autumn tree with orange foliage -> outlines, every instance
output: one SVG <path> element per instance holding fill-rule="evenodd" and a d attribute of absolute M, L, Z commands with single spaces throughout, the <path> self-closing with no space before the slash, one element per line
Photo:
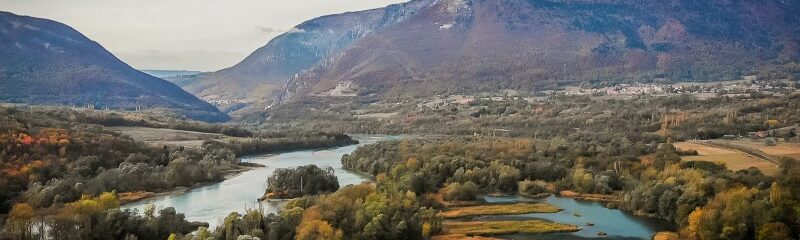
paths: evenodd
<path fill-rule="evenodd" d="M 297 228 L 296 239 L 301 240 L 331 240 L 342 239 L 342 231 L 338 229 L 334 229 L 327 221 L 323 220 L 318 206 L 314 206 L 305 210 L 301 223 Z"/>

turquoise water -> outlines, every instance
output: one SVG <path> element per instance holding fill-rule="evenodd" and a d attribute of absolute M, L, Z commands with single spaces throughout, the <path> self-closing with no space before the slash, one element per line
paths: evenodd
<path fill-rule="evenodd" d="M 500 236 L 504 238 L 521 239 L 590 239 L 594 238 L 603 239 L 651 239 L 654 234 L 659 231 L 673 230 L 675 228 L 668 222 L 663 220 L 638 216 L 616 209 L 609 209 L 602 203 L 577 200 L 570 198 L 552 196 L 542 199 L 532 199 L 519 196 L 503 197 L 492 197 L 486 196 L 483 200 L 492 203 L 527 202 L 543 202 L 551 204 L 565 210 L 557 213 L 538 213 L 518 215 L 507 215 L 483 217 L 479 219 L 500 220 L 516 220 L 539 219 L 579 226 L 583 230 L 573 233 L 543 234 L 517 234 Z M 597 235 L 597 231 L 606 232 L 607 236 L 601 237 Z M 587 223 L 593 223 L 595 226 L 587 226 Z"/>
<path fill-rule="evenodd" d="M 216 225 L 232 212 L 243 212 L 248 209 L 262 208 L 268 212 L 277 212 L 284 203 L 283 201 L 262 202 L 260 206 L 257 199 L 263 195 L 266 189 L 266 181 L 276 168 L 288 168 L 311 164 L 315 164 L 321 167 L 333 167 L 341 186 L 360 183 L 367 180 L 366 176 L 342 169 L 341 156 L 352 152 L 356 149 L 357 145 L 350 146 L 321 150 L 298 151 L 271 155 L 267 155 L 244 157 L 242 161 L 262 164 L 268 167 L 254 169 L 240 174 L 222 182 L 190 190 L 182 193 L 156 197 L 122 206 L 126 209 L 139 209 L 140 213 L 144 207 L 153 203 L 157 208 L 174 207 L 177 212 L 185 214 L 186 220 L 208 222 L 213 229 Z M 360 145 L 373 143 L 383 140 L 400 138 L 395 136 L 355 135 L 355 139 L 359 140 Z"/>

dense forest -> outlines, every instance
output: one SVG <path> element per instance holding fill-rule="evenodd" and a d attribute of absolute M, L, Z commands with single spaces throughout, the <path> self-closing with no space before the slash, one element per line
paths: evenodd
<path fill-rule="evenodd" d="M 681 162 L 681 156 L 698 153 L 678 151 L 671 142 L 689 139 L 708 139 L 764 131 L 785 141 L 797 141 L 795 131 L 782 131 L 800 122 L 800 94 L 775 97 L 756 95 L 699 99 L 690 96 L 644 97 L 621 100 L 556 95 L 543 101 L 477 99 L 462 105 L 396 105 L 389 110 L 400 112 L 391 120 L 358 119 L 353 125 L 333 107 L 290 125 L 278 125 L 257 130 L 189 122 L 184 129 L 229 135 L 227 139 L 208 140 L 197 148 L 146 145 L 104 126 L 139 126 L 169 128 L 183 124 L 176 120 L 134 119 L 112 113 L 34 109 L 0 108 L 3 177 L 0 181 L 4 211 L 9 213 L 2 233 L 15 239 L 58 234 L 60 229 L 78 228 L 66 239 L 105 238 L 246 239 L 250 237 L 264 239 L 425 239 L 439 233 L 444 227 L 438 211 L 446 209 L 441 201 L 472 201 L 480 194 L 500 193 L 536 196 L 566 191 L 606 196 L 610 207 L 674 222 L 682 237 L 692 239 L 783 239 L 800 236 L 800 209 L 800 164 L 788 159 L 781 160 L 781 173 L 772 178 L 756 168 L 734 171 L 708 161 Z M 278 213 L 267 213 L 258 209 L 230 214 L 218 227 L 210 229 L 199 223 L 190 223 L 172 209 L 149 210 L 141 214 L 117 209 L 120 193 L 139 191 L 161 192 L 177 187 L 221 180 L 227 172 L 243 169 L 237 157 L 250 154 L 347 145 L 357 143 L 347 135 L 324 133 L 334 131 L 446 134 L 450 136 L 421 136 L 363 146 L 341 159 L 345 167 L 376 176 L 373 183 L 353 186 L 309 188 L 303 179 L 303 190 Z M 275 188 L 294 189 L 280 183 L 295 183 L 299 175 L 288 169 L 273 180 Z M 314 182 L 336 182 L 319 167 L 321 178 Z M 130 229 L 110 230 L 100 226 L 136 226 Z M 34 231 L 35 223 L 42 223 L 48 231 Z M 307 131 L 286 131 L 300 126 Z M 107 122 L 102 119 L 124 119 Z"/>
<path fill-rule="evenodd" d="M 76 222 L 81 230 L 73 239 L 122 239 L 128 234 L 145 239 L 165 238 L 171 233 L 186 233 L 197 228 L 178 224 L 167 225 L 152 212 L 147 220 L 131 212 L 119 211 L 118 193 L 163 192 L 178 187 L 191 187 L 202 183 L 222 181 L 226 174 L 247 169 L 239 161 L 238 156 L 310 148 L 320 148 L 358 143 L 347 135 L 339 134 L 294 132 L 281 134 L 269 133 L 251 133 L 245 130 L 226 131 L 224 127 L 194 122 L 174 122 L 195 130 L 202 128 L 208 131 L 240 136 L 249 135 L 254 137 L 204 141 L 201 147 L 155 146 L 134 141 L 129 137 L 98 124 L 120 125 L 97 120 L 126 117 L 95 111 L 87 111 L 11 108 L 1 107 L 0 112 L 0 156 L 2 160 L 0 182 L 0 216 L 8 214 L 2 235 L 26 239 L 32 235 L 28 228 L 16 225 L 29 226 L 33 216 L 38 217 L 36 221 L 49 232 L 36 231 L 39 235 L 68 236 L 57 232 L 59 224 L 67 224 L 60 218 L 77 219 L 86 219 L 87 223 Z M 112 224 L 116 221 L 133 221 L 122 225 L 137 230 L 98 229 L 91 226 Z M 162 209 L 159 214 L 177 221 L 183 221 L 183 216 L 168 209 Z M 149 223 L 153 228 L 175 228 L 171 230 L 159 229 L 151 231 L 136 226 Z M 97 198 L 114 199 L 117 203 L 93 203 Z M 155 126 L 151 120 L 142 120 L 138 126 Z M 110 236 L 101 234 L 117 234 L 112 238 L 88 236 Z M 67 229 L 77 225 L 62 226 Z"/>
<path fill-rule="evenodd" d="M 346 167 L 383 176 L 399 183 L 400 189 L 421 196 L 442 191 L 453 200 L 471 200 L 479 193 L 539 193 L 547 191 L 547 183 L 554 187 L 553 191 L 570 190 L 582 193 L 608 194 L 617 199 L 609 205 L 639 214 L 666 219 L 678 225 L 683 237 L 690 239 L 784 239 L 800 235 L 800 210 L 796 208 L 800 201 L 800 166 L 790 159 L 784 162 L 781 176 L 773 178 L 765 176 L 756 168 L 733 172 L 711 162 L 680 162 L 679 153 L 670 143 L 653 146 L 634 144 L 630 151 L 655 155 L 655 162 L 643 163 L 625 151 L 616 151 L 611 142 L 594 141 L 585 139 L 555 140 L 531 140 L 500 138 L 472 137 L 453 138 L 449 137 L 385 142 L 360 148 L 342 160 Z"/>
<path fill-rule="evenodd" d="M 441 228 L 441 220 L 434 209 L 422 206 L 418 201 L 418 197 L 414 192 L 406 191 L 391 179 L 380 179 L 376 184 L 366 183 L 346 186 L 331 194 L 305 197 L 289 201 L 278 214 L 265 212 L 257 209 L 249 210 L 245 213 L 232 213 L 225 218 L 222 224 L 214 229 L 200 227 L 195 233 L 183 235 L 181 239 L 214 239 L 225 240 L 248 239 L 282 240 L 299 239 L 307 240 L 320 239 L 426 239 L 438 232 Z"/>

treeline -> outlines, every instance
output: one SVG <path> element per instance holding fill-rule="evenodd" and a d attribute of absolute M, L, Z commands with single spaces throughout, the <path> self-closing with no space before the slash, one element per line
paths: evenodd
<path fill-rule="evenodd" d="M 185 235 L 177 239 L 203 239 L 226 240 L 248 239 L 279 240 L 298 239 L 302 240 L 325 239 L 428 239 L 441 230 L 441 218 L 435 216 L 439 211 L 421 206 L 415 193 L 399 191 L 394 183 L 378 181 L 377 185 L 367 183 L 347 186 L 331 194 L 305 197 L 288 202 L 278 214 L 266 214 L 258 210 L 248 210 L 245 214 L 232 213 L 215 229 L 200 228 L 194 233 Z"/>
<path fill-rule="evenodd" d="M 305 133 L 283 134 L 264 134 L 267 138 L 260 137 L 256 138 L 236 139 L 230 139 L 226 141 L 209 140 L 203 143 L 204 148 L 217 149 L 229 149 L 239 156 L 268 153 L 284 152 L 305 149 L 314 149 L 336 147 L 357 144 L 358 142 L 346 134 L 317 132 L 303 132 Z"/>
<path fill-rule="evenodd" d="M 272 175 L 267 180 L 268 185 L 263 199 L 289 199 L 309 195 L 314 195 L 333 192 L 339 189 L 338 179 L 334 174 L 334 169 L 330 167 L 322 169 L 314 165 L 308 165 L 295 168 L 280 168 L 275 170 Z"/>
<path fill-rule="evenodd" d="M 269 119 L 261 125 L 261 129 L 278 129 L 288 127 L 352 133 L 471 135 L 541 138 L 563 137 L 573 133 L 602 136 L 624 135 L 630 142 L 642 137 L 647 142 L 665 142 L 669 137 L 675 140 L 719 138 L 729 134 L 747 136 L 748 132 L 763 131 L 792 126 L 800 122 L 800 94 L 775 97 L 756 93 L 746 96 L 700 99 L 690 95 L 666 96 L 634 96 L 629 99 L 609 99 L 561 95 L 546 97 L 533 101 L 519 97 L 477 98 L 465 105 L 448 102 L 435 103 L 429 99 L 406 99 L 395 103 L 353 102 L 331 104 L 327 107 L 314 101 L 290 103 L 286 106 L 279 106 L 250 120 Z M 397 113 L 383 118 L 356 117 L 355 112 Z M 782 137 L 797 138 L 793 134 Z M 312 109 L 325 109 L 318 112 Z"/>
<path fill-rule="evenodd" d="M 123 239 L 127 240 L 146 239 L 166 239 L 175 234 L 186 234 L 202 226 L 208 226 L 204 223 L 194 223 L 186 221 L 183 214 L 176 213 L 173 208 L 167 208 L 156 211 L 154 207 L 147 208 L 142 214 L 136 211 L 118 209 L 120 203 L 115 193 L 105 192 L 94 198 L 87 195 L 76 201 L 62 204 L 49 209 L 35 210 L 32 206 L 23 203 L 14 206 L 9 215 L 4 232 L 3 238 L 14 239 L 49 239 L 70 240 L 93 239 Z"/>
<path fill-rule="evenodd" d="M 45 208 L 52 205 L 78 200 L 84 194 L 96 195 L 104 192 L 151 191 L 158 192 L 181 186 L 189 187 L 197 183 L 222 180 L 225 171 L 239 169 L 239 161 L 232 150 L 225 148 L 208 148 L 194 149 L 178 147 L 154 147 L 134 141 L 127 137 L 99 126 L 77 122 L 66 122 L 47 114 L 40 114 L 8 108 L 0 108 L 0 158 L 2 162 L 0 169 L 3 173 L 0 177 L 0 213 L 7 213 L 14 203 L 25 202 L 36 208 Z"/>
<path fill-rule="evenodd" d="M 558 181 L 568 176 L 576 158 L 583 158 L 592 167 L 605 169 L 615 164 L 632 164 L 632 153 L 646 153 L 653 148 L 643 144 L 628 144 L 626 151 L 619 151 L 619 144 L 613 138 L 606 141 L 583 141 L 575 135 L 576 138 L 543 140 L 490 138 L 480 137 L 440 137 L 383 142 L 358 148 L 353 154 L 343 156 L 342 163 L 346 167 L 376 175 L 382 173 L 409 173 L 406 180 L 413 191 L 419 194 L 429 192 L 435 192 L 449 183 L 474 184 L 485 192 L 496 192 L 515 193 L 518 189 L 518 182 L 525 179 L 551 181 Z M 621 189 L 617 181 L 607 181 L 604 186 L 609 189 Z M 619 179 L 618 173 L 604 173 L 610 179 Z M 609 152 L 614 153 L 611 157 Z"/>
<path fill-rule="evenodd" d="M 234 137 L 252 137 L 257 134 L 238 126 L 221 124 L 214 124 L 205 122 L 189 120 L 173 116 L 167 112 L 125 112 L 90 110 L 77 110 L 66 108 L 40 107 L 28 107 L 20 110 L 31 115 L 45 115 L 54 120 L 59 120 L 68 123 L 75 122 L 100 125 L 112 127 L 116 126 L 160 128 L 209 133 L 216 133 Z"/>
<path fill-rule="evenodd" d="M 105 192 L 162 192 L 178 187 L 191 187 L 201 183 L 222 181 L 227 173 L 244 169 L 237 157 L 242 155 L 285 151 L 306 148 L 320 148 L 352 144 L 357 142 L 347 135 L 339 134 L 294 132 L 285 134 L 280 139 L 264 138 L 233 138 L 229 141 L 208 141 L 200 148 L 168 147 L 157 147 L 134 141 L 128 137 L 99 125 L 82 122 L 74 118 L 58 116 L 62 111 L 53 113 L 38 109 L 0 108 L 0 189 L 0 216 L 4 216 L 17 206 L 28 206 L 34 210 L 36 218 L 49 221 L 59 214 L 60 209 L 72 202 L 79 201 L 87 196 L 97 196 Z M 98 218 L 107 217 L 103 214 L 112 214 L 136 221 L 132 213 L 117 213 L 113 208 L 98 212 Z M 7 237 L 13 225 L 0 226 L 0 238 Z M 155 239 L 150 235 L 142 235 L 132 234 L 145 239 Z M 103 229 L 93 228 L 89 232 L 99 231 L 102 235 Z M 153 223 L 152 227 L 169 228 Z"/>
<path fill-rule="evenodd" d="M 794 160 L 786 159 L 781 167 L 782 171 L 776 178 L 765 176 L 755 167 L 735 172 L 726 169 L 722 166 L 707 162 L 680 162 L 673 145 L 665 144 L 656 152 L 656 164 L 640 167 L 636 170 L 630 169 L 624 177 L 625 183 L 619 208 L 669 220 L 677 224 L 683 237 L 693 239 L 795 239 L 800 236 L 800 209 L 796 208 L 800 201 L 800 168 Z"/>
<path fill-rule="evenodd" d="M 382 174 L 398 183 L 402 190 L 412 191 L 417 195 L 440 192 L 446 200 L 472 200 L 477 193 L 500 192 L 533 195 L 549 191 L 571 190 L 576 192 L 609 194 L 619 199 L 609 205 L 644 215 L 666 219 L 676 224 L 685 239 L 790 239 L 800 236 L 800 211 L 795 206 L 800 203 L 800 167 L 788 159 L 782 168 L 782 174 L 776 178 L 765 176 L 756 168 L 734 172 L 710 162 L 680 162 L 680 154 L 671 144 L 649 145 L 634 142 L 629 151 L 644 154 L 652 154 L 654 160 L 643 162 L 612 146 L 614 142 L 597 139 L 543 140 L 473 137 L 412 139 L 380 143 L 359 148 L 351 155 L 342 158 L 345 167 L 374 174 Z M 422 198 L 423 202 L 428 202 L 435 207 L 435 201 Z"/>

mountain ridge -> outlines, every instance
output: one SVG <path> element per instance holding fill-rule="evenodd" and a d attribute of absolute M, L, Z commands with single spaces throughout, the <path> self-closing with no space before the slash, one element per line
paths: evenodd
<path fill-rule="evenodd" d="M 218 106 L 227 112 L 260 111 L 272 105 L 308 96 L 376 96 L 392 98 L 416 97 L 437 94 L 467 94 L 508 89 L 529 92 L 556 88 L 572 84 L 604 84 L 626 82 L 716 81 L 738 79 L 743 75 L 785 73 L 782 64 L 797 61 L 800 56 L 800 29 L 793 22 L 800 21 L 800 3 L 775 0 L 748 2 L 717 0 L 705 1 L 683 0 L 654 1 L 614 0 L 415 0 L 382 8 L 324 16 L 312 19 L 271 40 L 235 65 L 219 71 L 177 80 L 184 89 Z"/>
<path fill-rule="evenodd" d="M 0 11 L 0 52 L 3 57 L 0 62 L 0 97 L 4 101 L 40 104 L 92 105 L 98 108 L 131 109 L 142 108 L 162 108 L 178 110 L 187 117 L 211 121 L 225 121 L 230 118 L 219 111 L 216 107 L 195 97 L 174 84 L 134 69 L 109 52 L 98 43 L 88 38 L 76 30 L 62 23 L 46 19 L 19 15 Z"/>
<path fill-rule="evenodd" d="M 594 1 L 504 0 L 493 1 L 471 0 L 442 0 L 424 10 L 414 18 L 365 37 L 291 80 L 277 97 L 282 102 L 307 95 L 331 96 L 331 90 L 343 91 L 340 86 L 350 86 L 343 90 L 363 95 L 375 94 L 391 97 L 402 97 L 449 93 L 470 93 L 508 89 L 532 91 L 567 82 L 593 82 L 626 80 L 651 81 L 659 79 L 701 81 L 734 79 L 746 73 L 771 68 L 783 61 L 797 61 L 800 29 L 791 23 L 798 20 L 797 6 L 777 1 L 750 3 L 719 1 L 700 2 L 684 0 L 649 2 L 620 0 Z"/>
<path fill-rule="evenodd" d="M 272 39 L 265 45 L 256 50 L 234 66 L 215 72 L 201 75 L 191 84 L 183 87 L 188 91 L 210 102 L 215 102 L 219 105 L 229 105 L 222 107 L 235 110 L 237 106 L 231 106 L 230 102 L 251 104 L 258 103 L 260 107 L 267 106 L 272 99 L 272 93 L 278 90 L 295 75 L 319 62 L 330 54 L 350 45 L 354 41 L 376 30 L 399 22 L 415 14 L 415 9 L 420 9 L 431 2 L 417 0 L 405 3 L 391 5 L 381 8 L 323 16 L 306 21 L 296 26 L 290 31 Z"/>

